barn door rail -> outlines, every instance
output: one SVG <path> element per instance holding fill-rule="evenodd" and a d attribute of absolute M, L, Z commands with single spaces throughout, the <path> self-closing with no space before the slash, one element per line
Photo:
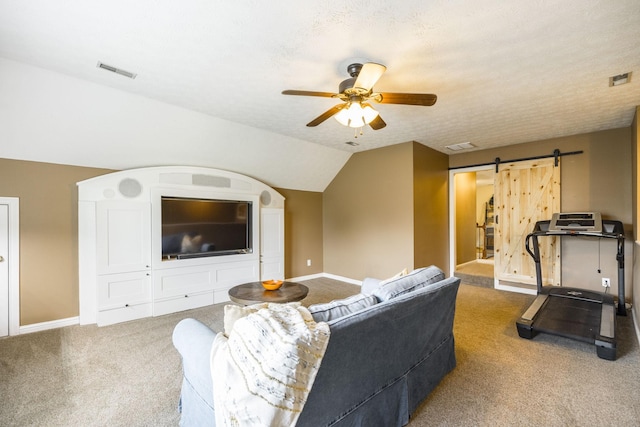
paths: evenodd
<path fill-rule="evenodd" d="M 453 170 L 466 168 L 486 166 L 495 165 L 495 173 L 499 172 L 499 168 L 500 164 L 534 160 L 549 158 L 554 158 L 556 167 L 558 166 L 559 158 L 563 156 L 576 155 L 584 153 L 582 150 L 578 151 L 573 151 L 569 152 L 561 153 L 559 149 L 555 149 L 552 154 L 548 155 L 544 155 L 522 158 L 506 160 L 502 160 L 497 156 L 493 162 L 482 163 L 464 166 L 450 167 L 449 170 Z"/>

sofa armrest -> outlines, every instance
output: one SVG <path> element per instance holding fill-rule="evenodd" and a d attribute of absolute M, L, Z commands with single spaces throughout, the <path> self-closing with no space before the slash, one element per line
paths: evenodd
<path fill-rule="evenodd" d="M 213 409 L 213 387 L 210 363 L 211 347 L 217 333 L 195 319 L 187 318 L 179 322 L 174 329 L 173 336 L 173 344 L 180 354 L 182 359 L 184 380 L 189 383 L 191 388 Z M 183 400 L 182 405 L 186 404 Z"/>

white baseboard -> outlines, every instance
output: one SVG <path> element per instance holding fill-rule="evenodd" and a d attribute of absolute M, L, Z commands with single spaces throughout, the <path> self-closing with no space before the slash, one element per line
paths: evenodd
<path fill-rule="evenodd" d="M 341 281 L 352 284 L 360 286 L 362 285 L 362 281 L 357 280 L 341 276 L 331 274 L 327 273 L 319 273 L 311 275 L 303 276 L 287 279 L 285 280 L 292 281 L 301 281 L 314 279 L 319 278 L 328 278 Z"/>
<path fill-rule="evenodd" d="M 362 285 L 362 281 L 360 281 L 341 276 L 325 273 L 323 273 L 323 277 L 324 277 L 345 282 L 352 284 L 361 286 Z"/>
<path fill-rule="evenodd" d="M 61 319 L 57 320 L 39 323 L 24 326 L 20 326 L 19 330 L 19 334 L 24 334 L 42 331 L 75 325 L 79 324 L 79 317 L 73 317 L 71 318 Z"/>
<path fill-rule="evenodd" d="M 503 285 L 497 283 L 493 286 L 496 290 L 500 290 L 512 292 L 525 294 L 532 295 L 537 295 L 537 290 L 535 289 L 531 289 L 523 288 L 515 286 Z"/>
<path fill-rule="evenodd" d="M 79 317 L 72 317 L 70 318 L 62 319 L 23 326 L 20 326 L 18 334 L 24 334 L 31 333 L 80 324 Z M 320 273 L 316 274 L 286 279 L 290 281 L 300 281 L 318 278 L 329 278 L 361 286 L 362 282 L 360 281 L 340 276 L 324 273 Z"/>

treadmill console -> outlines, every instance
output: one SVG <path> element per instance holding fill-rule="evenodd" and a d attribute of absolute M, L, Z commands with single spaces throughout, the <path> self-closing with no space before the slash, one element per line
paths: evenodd
<path fill-rule="evenodd" d="M 548 231 L 557 232 L 564 232 L 568 233 L 579 232 L 602 233 L 603 229 L 601 217 L 601 213 L 591 212 L 576 212 L 574 213 L 554 213 L 550 222 Z"/>

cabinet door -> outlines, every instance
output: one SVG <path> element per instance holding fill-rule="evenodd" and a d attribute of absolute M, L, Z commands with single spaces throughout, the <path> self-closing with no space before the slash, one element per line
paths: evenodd
<path fill-rule="evenodd" d="M 98 279 L 98 310 L 104 310 L 122 308 L 139 304 L 151 302 L 151 281 L 149 272 L 134 272 L 100 276 Z"/>
<path fill-rule="evenodd" d="M 261 276 L 262 280 L 278 279 L 284 280 L 284 209 L 272 209 L 266 208 L 261 210 L 261 237 L 260 241 L 261 249 L 260 253 L 261 267 Z"/>
<path fill-rule="evenodd" d="M 106 201 L 97 203 L 97 269 L 99 275 L 146 270 L 150 269 L 151 237 L 151 221 L 150 204 L 146 203 L 126 201 Z"/>

